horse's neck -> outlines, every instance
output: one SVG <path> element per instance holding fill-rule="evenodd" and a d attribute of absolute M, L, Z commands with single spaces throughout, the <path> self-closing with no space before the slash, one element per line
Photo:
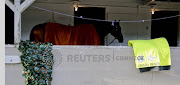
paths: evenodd
<path fill-rule="evenodd" d="M 109 34 L 111 30 L 110 26 L 107 25 L 109 24 L 101 23 L 100 24 L 96 24 L 95 27 L 98 33 L 101 40 L 101 44 L 104 44 L 105 35 L 106 37 L 108 33 Z"/>
<path fill-rule="evenodd" d="M 98 25 L 97 24 L 96 29 L 101 37 L 102 35 L 103 37 L 104 38 L 109 32 L 110 34 L 111 29 L 110 31 L 111 27 L 110 29 L 109 26 L 108 27 L 105 23 L 104 25 Z"/>
<path fill-rule="evenodd" d="M 110 29 L 112 28 L 106 28 L 106 29 L 103 36 L 105 37 L 106 36 L 112 31 Z"/>

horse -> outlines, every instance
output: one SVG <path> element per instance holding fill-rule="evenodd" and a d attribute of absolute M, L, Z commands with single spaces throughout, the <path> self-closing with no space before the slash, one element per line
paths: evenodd
<path fill-rule="evenodd" d="M 116 39 L 121 43 L 123 42 L 123 36 L 121 32 L 121 27 L 120 27 L 118 22 L 115 22 L 113 27 L 111 24 L 113 23 L 107 22 L 100 22 L 92 24 L 81 24 L 74 26 L 68 26 L 57 23 L 53 23 L 51 22 L 49 23 L 44 23 L 36 25 L 32 28 L 30 35 L 30 41 L 42 42 L 47 43 L 45 42 L 50 42 L 56 45 L 104 45 L 104 40 L 106 35 L 110 33 L 111 35 L 115 37 L 115 38 L 113 41 Z M 48 25 L 51 23 L 51 26 Z M 66 34 L 63 33 L 66 32 Z M 77 37 L 72 37 L 75 36 Z M 48 29 L 49 27 L 49 31 Z M 61 32 L 62 31 L 64 32 Z M 88 36 L 90 37 L 87 37 Z"/>

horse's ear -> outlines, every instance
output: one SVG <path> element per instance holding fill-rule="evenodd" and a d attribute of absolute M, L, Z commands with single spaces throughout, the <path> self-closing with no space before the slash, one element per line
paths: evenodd
<path fill-rule="evenodd" d="M 120 26 L 120 19 L 117 23 L 116 21 L 116 26 L 114 27 L 118 28 L 122 28 Z"/>
<path fill-rule="evenodd" d="M 114 22 L 113 20 L 111 25 L 114 26 L 115 26 L 114 23 Z"/>

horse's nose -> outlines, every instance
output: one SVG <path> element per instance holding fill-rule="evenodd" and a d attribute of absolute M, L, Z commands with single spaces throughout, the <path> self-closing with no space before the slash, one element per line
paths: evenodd
<path fill-rule="evenodd" d="M 119 37 L 121 38 L 118 38 L 119 43 L 123 43 L 123 37 Z"/>

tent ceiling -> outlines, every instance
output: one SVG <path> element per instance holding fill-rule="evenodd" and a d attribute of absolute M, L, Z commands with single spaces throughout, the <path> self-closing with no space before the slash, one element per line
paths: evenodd
<path fill-rule="evenodd" d="M 146 5 L 157 4 L 155 5 L 160 4 L 168 4 L 166 3 L 171 4 L 176 4 L 180 5 L 180 0 L 36 0 L 35 3 L 61 3 L 59 4 L 64 3 L 73 3 L 73 1 L 79 1 L 79 4 L 83 4 L 96 5 L 101 5 L 116 6 L 121 6 L 126 5 L 131 6 L 142 5 Z M 15 1 L 13 0 L 9 0 L 13 2 Z M 20 0 L 23 1 L 25 0 Z"/>
<path fill-rule="evenodd" d="M 97 5 L 108 6 L 106 5 L 111 6 L 138 6 L 136 5 L 140 3 L 136 2 L 139 0 L 79 0 L 79 4 L 86 5 Z M 35 4 L 36 3 L 71 3 L 74 1 L 72 0 L 36 0 Z"/>
<path fill-rule="evenodd" d="M 159 5 L 166 5 L 168 4 L 175 5 L 177 5 L 175 4 L 180 5 L 180 0 L 153 0 L 155 1 L 151 0 L 78 0 L 80 5 L 92 5 L 107 6 L 130 6 L 145 5 L 150 5 L 154 4 Z M 61 3 L 59 4 L 64 3 L 74 3 L 72 2 L 77 0 L 36 0 L 35 3 Z"/>

